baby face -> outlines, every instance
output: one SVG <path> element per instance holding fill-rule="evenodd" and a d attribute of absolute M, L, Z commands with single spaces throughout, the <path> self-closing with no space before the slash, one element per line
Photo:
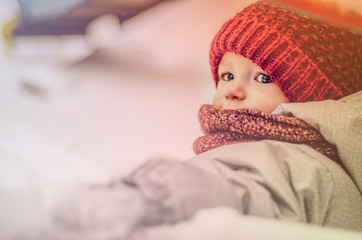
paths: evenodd
<path fill-rule="evenodd" d="M 258 110 L 266 113 L 270 113 L 281 103 L 286 103 L 291 101 L 287 98 L 277 84 L 273 82 L 269 76 L 257 65 L 250 60 L 240 55 L 234 53 L 228 52 L 223 56 L 218 69 L 219 80 L 216 91 L 213 98 L 213 106 L 219 110 L 249 108 Z"/>

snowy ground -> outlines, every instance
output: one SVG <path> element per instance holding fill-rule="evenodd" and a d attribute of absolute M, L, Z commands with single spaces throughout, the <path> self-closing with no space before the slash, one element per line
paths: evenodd
<path fill-rule="evenodd" d="M 214 87 L 208 65 L 208 50 L 210 42 L 222 22 L 251 1 L 230 1 L 228 6 L 221 0 L 196 0 L 191 1 L 170 1 L 159 5 L 119 25 L 112 16 L 104 16 L 89 26 L 89 34 L 85 36 L 39 37 L 24 37 L 15 39 L 15 47 L 8 49 L 2 44 L 0 59 L 1 78 L 0 95 L 0 227 L 2 236 L 8 236 L 20 229 L 29 228 L 42 222 L 33 220 L 41 217 L 63 191 L 76 184 L 106 181 L 127 172 L 145 160 L 154 157 L 167 157 L 181 160 L 193 156 L 192 145 L 195 138 L 201 134 L 197 118 L 198 109 L 202 103 L 210 103 Z M 1 0 L 0 20 L 2 24 L 19 11 L 12 0 Z"/>

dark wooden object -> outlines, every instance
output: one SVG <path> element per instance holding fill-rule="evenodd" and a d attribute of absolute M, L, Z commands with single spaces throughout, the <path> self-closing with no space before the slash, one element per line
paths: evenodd
<path fill-rule="evenodd" d="M 118 16 L 120 22 L 124 21 L 164 0 L 88 0 L 88 1 L 74 9 L 65 15 L 56 19 L 47 21 L 32 23 L 23 20 L 17 28 L 12 32 L 13 36 L 49 35 L 61 35 L 84 34 L 88 23 L 100 16 L 109 13 Z"/>

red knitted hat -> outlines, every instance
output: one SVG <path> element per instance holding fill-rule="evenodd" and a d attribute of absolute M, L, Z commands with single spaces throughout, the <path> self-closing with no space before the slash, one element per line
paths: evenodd
<path fill-rule="evenodd" d="M 223 25 L 212 42 L 210 52 L 210 61 L 212 73 L 216 84 L 218 83 L 218 67 L 224 52 L 233 52 L 249 59 L 262 68 L 279 86 L 291 102 L 300 102 L 329 99 L 337 99 L 358 91 L 362 89 L 362 35 L 355 30 L 329 23 L 298 10 L 293 9 L 271 1 L 259 1 L 247 7 Z"/>

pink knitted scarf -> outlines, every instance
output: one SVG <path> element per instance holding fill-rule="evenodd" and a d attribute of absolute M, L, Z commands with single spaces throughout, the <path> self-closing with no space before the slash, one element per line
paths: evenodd
<path fill-rule="evenodd" d="M 220 111 L 210 105 L 204 105 L 200 108 L 199 115 L 199 119 L 201 128 L 205 135 L 197 138 L 193 145 L 194 153 L 199 154 L 218 147 L 230 144 L 262 140 L 266 139 L 308 145 L 329 158 L 341 164 L 336 147 L 325 140 L 323 136 L 314 128 L 303 121 L 297 118 L 264 113 L 257 110 L 249 109 L 227 110 Z"/>

